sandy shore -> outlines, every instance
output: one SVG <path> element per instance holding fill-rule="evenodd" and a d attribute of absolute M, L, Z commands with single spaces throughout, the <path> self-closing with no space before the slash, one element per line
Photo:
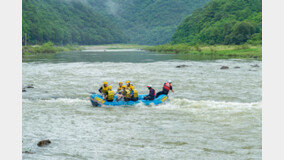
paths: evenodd
<path fill-rule="evenodd" d="M 142 45 L 130 44 L 108 44 L 104 45 L 95 45 L 85 46 L 81 46 L 85 49 L 83 50 L 110 50 L 125 49 L 144 49 L 142 48 L 146 47 L 146 45 Z"/>
<path fill-rule="evenodd" d="M 83 46 L 85 50 L 104 50 L 110 48 L 114 48 L 115 46 L 100 45 L 99 45 L 96 45 L 92 46 Z"/>

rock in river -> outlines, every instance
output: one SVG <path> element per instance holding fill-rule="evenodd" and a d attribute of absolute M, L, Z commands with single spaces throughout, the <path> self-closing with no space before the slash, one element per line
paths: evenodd
<path fill-rule="evenodd" d="M 39 141 L 37 144 L 37 146 L 41 147 L 47 145 L 51 143 L 51 141 L 49 140 L 41 140 L 43 141 Z"/>
<path fill-rule="evenodd" d="M 30 154 L 34 154 L 36 152 L 26 151 L 21 152 L 23 153 Z"/>
<path fill-rule="evenodd" d="M 219 69 L 229 69 L 229 67 L 227 66 L 223 66 Z"/>
<path fill-rule="evenodd" d="M 27 88 L 34 88 L 33 84 L 31 84 L 26 87 Z"/>
<path fill-rule="evenodd" d="M 180 65 L 176 66 L 176 68 L 184 68 L 189 66 L 187 65 Z"/>
<path fill-rule="evenodd" d="M 255 64 L 256 65 L 251 65 L 251 67 L 259 67 L 259 65 Z"/>

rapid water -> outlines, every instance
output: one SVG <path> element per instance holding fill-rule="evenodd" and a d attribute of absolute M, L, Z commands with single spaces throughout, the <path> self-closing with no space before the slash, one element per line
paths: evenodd
<path fill-rule="evenodd" d="M 129 51 L 112 52 L 108 51 L 98 52 L 90 51 L 62 53 L 34 59 L 25 59 L 22 65 L 23 69 L 23 86 L 33 84 L 35 88 L 27 88 L 27 92 L 23 92 L 22 121 L 23 136 L 22 151 L 31 151 L 35 154 L 23 154 L 23 159 L 36 160 L 49 159 L 147 159 L 261 159 L 262 141 L 262 117 L 261 94 L 262 82 L 261 61 L 249 60 L 182 60 L 174 55 L 157 54 L 140 51 Z M 170 93 L 170 100 L 167 104 L 158 106 L 145 106 L 140 104 L 135 106 L 109 107 L 96 108 L 91 106 L 89 99 L 89 92 L 96 92 L 105 80 L 116 89 L 119 81 L 130 80 L 141 95 L 148 92 L 146 87 L 149 83 L 158 91 L 162 89 L 162 84 L 168 79 L 172 80 L 175 93 Z M 37 142 L 44 139 L 51 139 L 51 144 L 45 147 L 37 147 Z M 222 65 L 230 66 L 228 70 L 220 70 Z M 188 65 L 184 68 L 176 68 L 177 65 Z M 252 67 L 256 64 L 260 67 Z"/>

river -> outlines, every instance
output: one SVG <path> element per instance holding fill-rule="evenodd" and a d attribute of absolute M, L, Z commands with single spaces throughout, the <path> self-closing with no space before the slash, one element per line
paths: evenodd
<path fill-rule="evenodd" d="M 208 159 L 261 159 L 262 153 L 262 67 L 261 61 L 252 60 L 196 59 L 181 58 L 177 55 L 159 54 L 133 50 L 117 50 L 93 51 L 89 50 L 80 52 L 67 52 L 35 58 L 25 58 L 22 65 L 22 72 L 23 86 L 33 84 L 35 88 L 26 88 L 27 92 L 23 92 L 22 99 L 22 151 L 30 151 L 35 154 L 23 154 L 23 159 L 35 160 L 88 159 Z M 173 88 L 175 92 L 169 94 L 170 100 L 167 104 L 158 106 L 145 106 L 140 104 L 135 106 L 107 107 L 92 107 L 89 98 L 89 92 L 96 92 L 105 80 L 116 89 L 119 81 L 130 80 L 141 95 L 148 92 L 146 86 L 150 83 L 156 91 L 161 90 L 163 83 L 169 79 L 173 81 Z M 44 147 L 37 147 L 37 142 L 44 139 L 51 139 L 51 144 Z M 223 71 L 219 68 L 224 65 L 230 68 Z M 188 65 L 183 68 L 175 68 L 179 65 Z"/>

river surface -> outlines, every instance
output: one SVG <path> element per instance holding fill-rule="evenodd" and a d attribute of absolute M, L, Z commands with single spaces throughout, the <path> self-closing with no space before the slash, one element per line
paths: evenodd
<path fill-rule="evenodd" d="M 23 153 L 23 159 L 36 160 L 118 159 L 195 159 L 199 160 L 206 159 L 214 160 L 225 159 L 261 159 L 262 151 L 262 61 L 250 60 L 211 60 L 181 58 L 175 55 L 159 54 L 133 50 L 103 51 L 94 51 L 90 51 L 60 53 L 45 57 L 31 58 L 25 58 L 22 67 L 23 87 L 33 83 L 34 88 L 26 88 L 27 92 L 23 92 L 22 99 L 22 151 L 29 151 L 35 154 L 29 154 Z M 119 81 L 130 80 L 141 95 L 148 92 L 146 86 L 150 83 L 158 92 L 162 87 L 163 83 L 169 79 L 173 81 L 173 88 L 175 92 L 169 94 L 170 100 L 167 104 L 158 106 L 145 106 L 140 104 L 135 106 L 105 107 L 92 107 L 89 100 L 90 92 L 96 92 L 105 80 L 116 89 Z M 49 139 L 51 144 L 44 147 L 38 147 L 37 142 L 44 139 Z M 220 70 L 222 65 L 229 66 L 227 70 Z M 184 68 L 176 68 L 177 65 L 188 65 Z"/>

